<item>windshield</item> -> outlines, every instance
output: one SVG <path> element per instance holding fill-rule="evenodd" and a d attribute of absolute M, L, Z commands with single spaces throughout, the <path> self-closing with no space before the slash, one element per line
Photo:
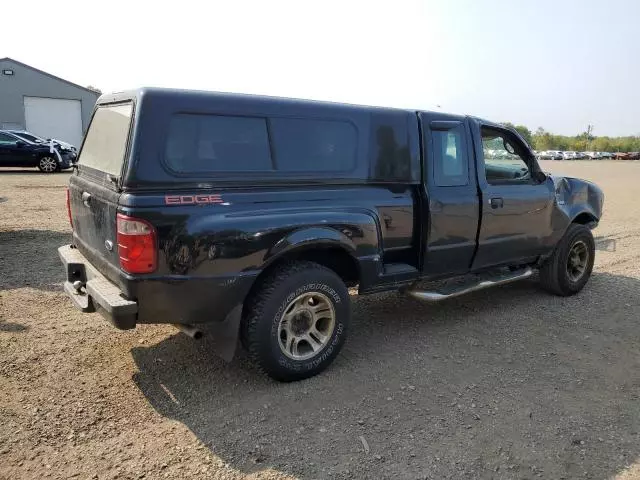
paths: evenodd
<path fill-rule="evenodd" d="M 17 131 L 12 131 L 11 133 L 28 141 L 36 143 L 41 143 L 46 142 L 46 140 L 29 133 L 25 132 Z"/>
<path fill-rule="evenodd" d="M 80 153 L 78 162 L 80 166 L 87 166 L 116 176 L 120 176 L 126 149 L 133 107 L 132 103 L 98 107 L 93 117 Z"/>

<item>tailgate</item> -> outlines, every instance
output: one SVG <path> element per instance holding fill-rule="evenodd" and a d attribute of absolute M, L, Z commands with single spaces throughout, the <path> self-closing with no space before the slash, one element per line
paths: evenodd
<path fill-rule="evenodd" d="M 119 269 L 119 261 L 117 247 L 116 223 L 117 205 L 119 193 L 80 176 L 71 176 L 69 190 L 70 205 L 73 227 L 74 243 L 90 262 L 103 274 L 112 280 L 117 281 L 113 274 Z"/>
<path fill-rule="evenodd" d="M 78 158 L 78 173 L 71 176 L 69 188 L 70 209 L 74 233 L 74 243 L 96 269 L 116 283 L 120 280 L 119 260 L 117 243 L 116 220 L 118 201 L 120 195 L 117 186 L 128 155 L 133 107 L 131 102 L 115 104 L 99 105 L 94 113 Z"/>

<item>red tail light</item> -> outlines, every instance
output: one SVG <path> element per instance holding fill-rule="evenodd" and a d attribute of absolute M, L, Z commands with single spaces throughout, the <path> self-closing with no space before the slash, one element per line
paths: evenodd
<path fill-rule="evenodd" d="M 126 216 L 121 214 L 117 214 L 117 239 L 120 265 L 123 270 L 128 273 L 151 273 L 156 269 L 157 259 L 156 233 L 154 227 L 146 221 Z"/>
<path fill-rule="evenodd" d="M 66 193 L 66 206 L 69 220 L 72 230 L 73 228 L 73 223 L 71 214 L 70 201 L 70 191 L 68 187 L 67 186 Z"/>

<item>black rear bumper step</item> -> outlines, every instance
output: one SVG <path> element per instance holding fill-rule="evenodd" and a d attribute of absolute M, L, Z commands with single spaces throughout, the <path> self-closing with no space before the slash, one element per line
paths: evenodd
<path fill-rule="evenodd" d="M 119 329 L 135 329 L 138 309 L 137 302 L 127 299 L 119 288 L 93 267 L 85 257 L 73 245 L 65 245 L 58 249 L 59 256 L 65 268 L 65 272 L 67 277 L 64 283 L 64 290 L 77 308 L 84 312 L 90 312 L 99 311 Z"/>

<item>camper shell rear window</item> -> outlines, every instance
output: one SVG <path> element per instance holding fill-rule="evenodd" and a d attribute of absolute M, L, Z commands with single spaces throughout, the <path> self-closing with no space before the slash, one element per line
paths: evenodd
<path fill-rule="evenodd" d="M 116 176 L 120 176 L 126 152 L 133 111 L 133 102 L 123 104 L 99 106 L 95 111 L 79 155 L 78 165 L 88 167 Z"/>

